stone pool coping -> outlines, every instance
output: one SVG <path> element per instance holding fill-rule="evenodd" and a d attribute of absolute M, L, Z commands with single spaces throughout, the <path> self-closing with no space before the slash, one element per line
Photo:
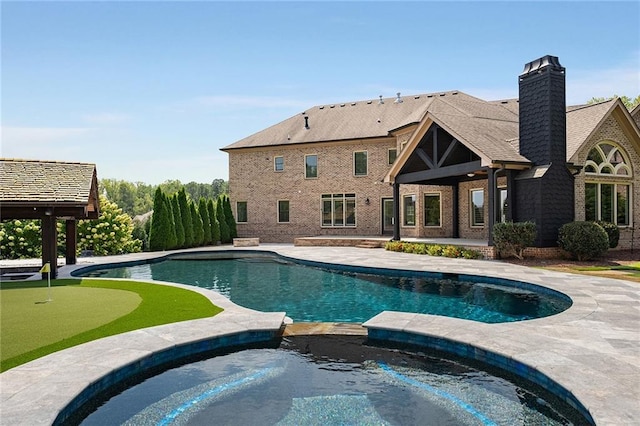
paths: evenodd
<path fill-rule="evenodd" d="M 252 248 L 214 247 L 190 251 L 253 250 L 269 251 L 300 260 L 356 266 L 492 276 L 538 284 L 565 293 L 573 299 L 573 305 L 564 312 L 550 317 L 514 323 L 490 324 L 430 315 L 392 312 L 382 313 L 363 324 L 373 332 L 394 339 L 398 336 L 416 336 L 420 339 L 456 342 L 485 350 L 525 367 L 524 375 L 540 375 L 548 377 L 575 396 L 588 411 L 598 425 L 632 424 L 640 415 L 640 285 L 628 281 L 562 273 L 519 266 L 496 261 L 450 259 L 351 247 L 298 247 L 282 244 L 263 244 Z M 225 334 L 265 328 L 272 330 L 281 326 L 285 313 L 261 313 L 238 307 L 220 295 L 204 290 L 226 311 L 209 319 L 166 325 L 110 337 L 56 353 L 17 367 L 0 375 L 0 424 L 49 424 L 69 402 L 69 395 L 76 395 L 98 378 L 141 357 L 149 356 L 160 347 L 174 346 L 177 342 L 186 343 Z M 61 267 L 60 276 L 68 276 L 72 270 L 94 264 L 151 259 L 170 252 L 80 259 L 80 265 Z"/>

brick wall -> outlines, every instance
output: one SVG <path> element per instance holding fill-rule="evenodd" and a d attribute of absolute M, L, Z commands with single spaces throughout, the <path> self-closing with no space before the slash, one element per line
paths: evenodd
<path fill-rule="evenodd" d="M 624 149 L 630 161 L 633 176 L 631 180 L 632 186 L 632 219 L 633 227 L 620 227 L 620 240 L 617 249 L 631 249 L 633 240 L 633 249 L 640 249 L 640 153 L 634 147 L 614 117 L 610 116 L 603 124 L 588 140 L 578 152 L 572 157 L 572 161 L 577 164 L 584 165 L 590 150 L 600 142 L 609 141 Z M 582 170 L 575 178 L 575 220 L 581 221 L 585 219 L 585 187 L 586 175 Z M 598 181 L 605 182 L 609 181 L 614 182 L 619 180 L 614 178 L 598 177 Z"/>
<path fill-rule="evenodd" d="M 388 149 L 396 147 L 396 139 L 391 137 L 365 141 L 335 142 L 231 151 L 229 155 L 229 170 L 230 196 L 234 213 L 236 201 L 247 201 L 247 223 L 238 223 L 239 237 L 259 236 L 263 242 L 292 242 L 297 237 L 320 235 L 381 235 L 382 198 L 392 198 L 392 187 L 382 181 L 389 168 L 388 161 Z M 335 194 L 340 193 L 356 193 L 356 227 L 321 227 L 321 194 Z M 366 150 L 368 154 L 368 176 L 354 176 L 353 152 Z M 318 156 L 318 178 L 305 179 L 305 155 L 314 154 Z M 277 200 L 288 200 L 290 208 L 290 222 L 286 223 L 277 223 Z M 274 172 L 274 156 L 284 156 L 284 172 Z"/>

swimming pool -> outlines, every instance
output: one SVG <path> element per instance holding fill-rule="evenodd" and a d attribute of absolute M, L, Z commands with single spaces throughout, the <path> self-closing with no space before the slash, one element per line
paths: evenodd
<path fill-rule="evenodd" d="M 96 276 L 110 278 L 152 279 L 199 286 L 219 292 L 238 305 L 261 311 L 283 311 L 296 322 L 363 322 L 383 311 L 400 311 L 449 316 L 490 323 L 509 322 L 549 316 L 563 311 L 572 305 L 570 298 L 558 292 L 523 282 L 480 276 L 381 269 L 363 268 L 295 261 L 273 254 L 262 252 L 231 252 L 170 256 L 158 262 L 85 268 L 76 272 L 81 276 Z"/>
<path fill-rule="evenodd" d="M 212 424 L 238 425 L 271 424 L 276 425 L 401 424 L 405 425 L 442 424 L 469 425 L 565 425 L 579 422 L 577 412 L 544 391 L 512 378 L 485 372 L 459 360 L 444 360 L 434 353 L 416 352 L 413 347 L 389 348 L 366 341 L 364 337 L 330 336 L 294 336 L 283 339 L 278 349 L 250 349 L 221 355 L 175 368 L 148 379 L 109 399 L 83 420 L 85 426 L 111 424 L 137 425 L 189 425 Z"/>

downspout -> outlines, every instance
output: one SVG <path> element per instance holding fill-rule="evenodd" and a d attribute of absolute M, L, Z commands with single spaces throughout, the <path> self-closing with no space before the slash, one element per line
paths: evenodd
<path fill-rule="evenodd" d="M 400 241 L 400 204 L 399 200 L 400 194 L 400 184 L 396 182 L 392 183 L 393 189 L 393 207 L 394 211 L 393 216 L 394 220 L 393 227 L 393 236 L 392 241 Z"/>

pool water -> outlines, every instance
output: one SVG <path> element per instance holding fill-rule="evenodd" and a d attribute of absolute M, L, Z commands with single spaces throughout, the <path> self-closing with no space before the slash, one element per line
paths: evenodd
<path fill-rule="evenodd" d="M 187 260 L 170 260 L 133 266 L 94 270 L 83 275 L 117 278 L 148 279 L 194 285 L 219 292 L 238 305 L 265 312 L 283 311 L 296 322 L 364 322 L 385 310 L 433 314 L 491 323 L 517 321 L 548 316 L 563 311 L 571 305 L 570 299 L 547 292 L 539 292 L 528 289 L 497 285 L 488 278 L 475 277 L 473 281 L 459 281 L 454 279 L 423 276 L 392 276 L 369 273 L 359 268 L 357 273 L 346 270 L 331 270 L 284 261 L 279 256 L 259 256 L 228 259 Z"/>
<path fill-rule="evenodd" d="M 367 342 L 364 337 L 344 336 L 295 336 L 284 339 L 278 349 L 251 349 L 219 356 L 172 369 L 144 381 L 113 397 L 84 419 L 82 425 L 259 425 L 474 425 L 568 425 L 577 418 L 572 410 L 541 390 L 532 390 L 507 379 L 493 375 L 457 361 L 445 360 L 430 354 L 380 347 Z"/>

